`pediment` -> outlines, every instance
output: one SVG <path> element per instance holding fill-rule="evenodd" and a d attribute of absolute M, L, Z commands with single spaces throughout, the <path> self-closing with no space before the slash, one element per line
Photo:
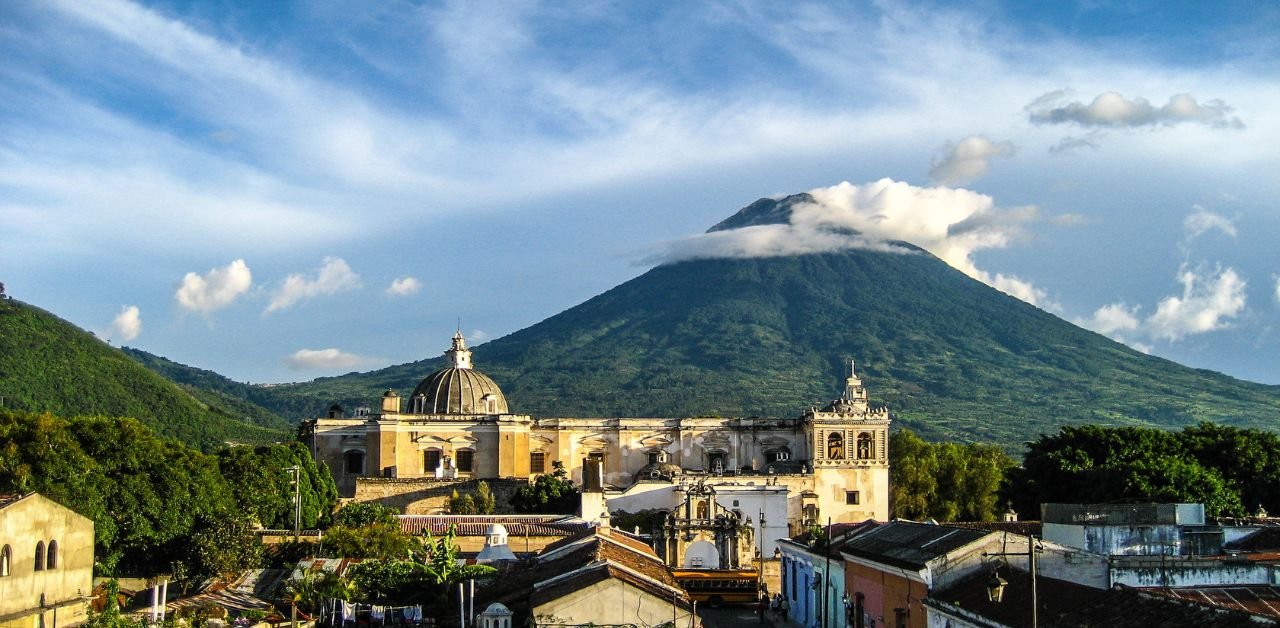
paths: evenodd
<path fill-rule="evenodd" d="M 718 432 L 710 432 L 703 435 L 699 440 L 704 448 L 714 448 L 725 449 L 729 447 L 730 441 L 728 435 Z"/>
<path fill-rule="evenodd" d="M 611 443 L 606 434 L 602 433 L 593 433 L 579 438 L 578 443 L 583 447 L 588 449 L 599 450 L 607 449 Z"/>
<path fill-rule="evenodd" d="M 791 442 L 789 439 L 778 436 L 770 436 L 759 439 L 761 446 L 765 448 L 777 448 L 790 446 Z"/>
<path fill-rule="evenodd" d="M 669 434 L 661 433 L 655 433 L 640 439 L 640 444 L 647 449 L 663 449 L 672 444 L 673 440 Z"/>

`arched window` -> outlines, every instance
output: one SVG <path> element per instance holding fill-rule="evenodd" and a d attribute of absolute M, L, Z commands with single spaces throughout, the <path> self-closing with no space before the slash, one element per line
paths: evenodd
<path fill-rule="evenodd" d="M 47 551 L 46 565 L 48 569 L 56 569 L 58 566 L 58 545 L 56 540 L 51 540 L 48 546 Z"/>
<path fill-rule="evenodd" d="M 789 461 L 791 457 L 791 453 L 788 447 L 781 447 L 767 451 L 766 454 L 767 463 L 772 463 Z"/>
<path fill-rule="evenodd" d="M 839 432 L 831 432 L 827 439 L 827 459 L 845 459 L 844 450 L 843 435 Z"/>
<path fill-rule="evenodd" d="M 464 449 L 456 451 L 456 461 L 458 472 L 473 472 L 474 454 L 474 450 Z"/>
<path fill-rule="evenodd" d="M 698 519 L 710 519 L 710 511 L 708 502 L 705 499 L 697 503 L 696 513 Z"/>
<path fill-rule="evenodd" d="M 10 546 L 6 544 L 0 551 L 0 577 L 10 576 L 12 557 L 12 550 Z"/>
<path fill-rule="evenodd" d="M 42 571 L 45 567 L 45 545 L 43 541 L 38 541 L 35 551 L 35 563 L 34 571 Z"/>
<path fill-rule="evenodd" d="M 351 450 L 344 453 L 345 463 L 345 471 L 347 475 L 364 476 L 364 471 L 365 455 L 363 451 L 357 450 Z"/>
<path fill-rule="evenodd" d="M 857 441 L 857 458 L 862 460 L 874 458 L 874 447 L 872 433 L 864 432 L 859 434 Z"/>

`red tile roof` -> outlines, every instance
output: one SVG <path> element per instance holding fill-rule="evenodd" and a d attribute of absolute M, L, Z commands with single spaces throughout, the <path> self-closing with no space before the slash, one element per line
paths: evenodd
<path fill-rule="evenodd" d="M 1184 601 L 1201 603 L 1232 610 L 1239 610 L 1254 614 L 1280 619 L 1280 588 L 1266 585 L 1244 585 L 1240 586 L 1210 587 L 1147 588 L 1141 590 L 1154 595 L 1160 595 Z"/>
<path fill-rule="evenodd" d="M 409 534 L 418 535 L 428 531 L 432 534 L 438 536 L 445 534 L 452 525 L 457 536 L 485 536 L 490 526 L 495 523 L 503 524 L 509 536 L 515 538 L 528 536 L 559 537 L 575 535 L 591 528 L 590 523 L 580 519 L 558 515 L 494 516 L 448 515 L 404 515 L 399 517 L 402 530 Z"/>

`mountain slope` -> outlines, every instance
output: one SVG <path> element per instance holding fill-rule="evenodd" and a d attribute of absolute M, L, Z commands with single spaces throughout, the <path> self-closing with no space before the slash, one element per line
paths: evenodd
<path fill-rule="evenodd" d="M 184 365 L 139 349 L 121 346 L 122 351 L 152 371 L 177 384 L 184 390 L 205 404 L 221 408 L 243 421 L 275 429 L 292 429 L 290 423 L 277 414 L 253 401 L 260 387 L 234 381 L 213 371 Z"/>
<path fill-rule="evenodd" d="M 904 254 L 862 250 L 774 258 L 698 260 L 661 266 L 543 322 L 476 348 L 475 364 L 502 385 L 514 411 L 549 416 L 687 416 L 700 414 L 790 416 L 836 395 L 850 359 L 856 359 L 873 399 L 889 405 L 901 423 L 929 436 L 998 442 L 1010 447 L 1061 425 L 1087 423 L 1176 427 L 1204 420 L 1271 429 L 1280 413 L 1280 387 L 1259 385 L 1142 354 L 979 283 L 910 245 Z M 335 400 L 346 405 L 372 405 L 384 388 L 405 392 L 442 362 L 432 359 L 370 372 L 271 388 L 262 403 L 290 416 L 314 416 Z M 802 196 L 756 202 L 712 229 L 787 222 L 792 205 L 806 199 Z"/>
<path fill-rule="evenodd" d="M 10 299 L 0 299 L 0 396 L 4 407 L 63 416 L 94 415 L 135 417 L 162 434 L 208 450 L 226 441 L 269 442 L 289 436 L 282 419 L 267 419 L 269 426 L 257 425 L 240 420 L 241 414 L 220 404 L 204 402 L 146 368 L 121 351 L 113 348 L 73 325 L 35 307 Z"/>

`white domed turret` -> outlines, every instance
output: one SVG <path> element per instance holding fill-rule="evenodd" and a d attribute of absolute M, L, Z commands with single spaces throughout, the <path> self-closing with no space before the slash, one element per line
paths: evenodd
<path fill-rule="evenodd" d="M 508 532 L 503 524 L 493 523 L 486 532 L 486 540 L 482 549 L 477 555 L 476 560 L 477 564 L 488 564 L 506 560 L 518 560 L 508 545 Z"/>

